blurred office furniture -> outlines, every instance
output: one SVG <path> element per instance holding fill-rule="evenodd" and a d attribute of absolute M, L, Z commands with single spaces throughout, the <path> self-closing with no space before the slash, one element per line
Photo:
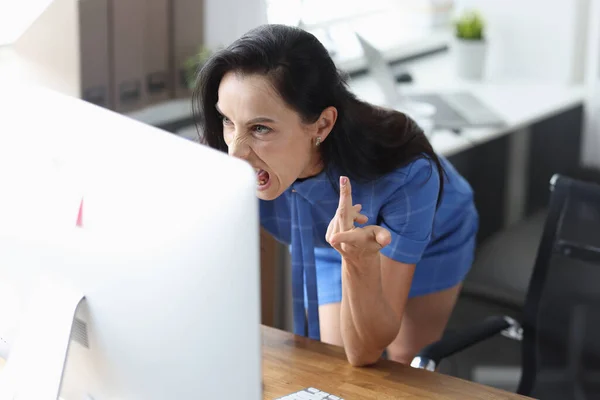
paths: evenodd
<path fill-rule="evenodd" d="M 266 12 L 264 0 L 239 1 L 229 0 L 80 0 L 78 11 L 81 60 L 82 98 L 93 103 L 121 113 L 129 113 L 177 99 L 189 99 L 191 92 L 185 69 L 187 60 L 199 53 L 203 46 L 215 50 L 230 43 L 251 28 L 266 22 Z"/>
<path fill-rule="evenodd" d="M 205 0 L 83 0 L 79 3 L 82 98 L 97 105 L 122 113 L 132 112 L 173 99 L 191 96 L 189 86 L 182 71 L 185 61 L 196 54 L 204 43 L 204 10 Z"/>
<path fill-rule="evenodd" d="M 198 52 L 204 40 L 206 15 L 202 10 L 207 0 L 49 0 L 34 2 L 45 7 L 39 10 L 33 6 L 30 24 L 8 45 L 4 43 L 0 56 L 0 76 L 9 80 L 41 85 L 121 113 L 130 112 L 177 98 L 188 98 L 191 94 L 188 82 L 181 80 L 183 63 Z M 24 1 L 10 6 L 1 16 L 24 13 L 29 5 Z"/>
<path fill-rule="evenodd" d="M 476 258 L 464 284 L 462 293 L 448 325 L 449 329 L 461 328 L 473 321 L 492 314 L 510 315 L 517 318 L 524 306 L 529 283 L 534 269 L 536 254 L 548 211 L 547 207 L 532 215 L 489 237 L 477 249 Z M 494 337 L 473 347 L 452 356 L 441 366 L 441 370 L 445 373 L 512 391 L 516 390 L 520 374 L 520 352 L 518 343 L 499 337 Z M 595 168 L 579 167 L 567 172 L 567 176 L 586 182 L 600 184 L 600 170 Z"/>
<path fill-rule="evenodd" d="M 176 38 L 172 33 L 177 25 L 177 16 L 170 12 L 178 7 L 169 0 L 145 0 L 144 6 L 145 10 L 144 17 L 146 27 L 152 27 L 144 30 L 143 60 L 144 74 L 143 82 L 146 88 L 148 103 L 153 104 L 168 100 L 174 96 L 175 84 L 173 80 L 172 68 L 174 68 L 173 61 L 175 57 Z M 203 36 L 198 35 L 197 39 L 200 44 Z M 193 26 L 202 26 L 202 24 L 194 24 Z"/>
<path fill-rule="evenodd" d="M 544 0 L 530 0 L 526 2 L 515 0 L 507 0 L 500 2 L 493 0 L 455 0 L 457 8 L 475 8 L 481 11 L 487 22 L 489 40 L 491 44 L 488 62 L 488 78 L 494 79 L 505 76 L 517 76 L 528 81 L 553 81 L 558 83 L 583 85 L 585 101 L 585 117 L 582 153 L 582 163 L 591 166 L 600 166 L 600 23 L 600 2 L 593 0 L 558 0 L 551 3 Z"/>
<path fill-rule="evenodd" d="M 109 45 L 110 28 L 109 19 L 109 0 L 79 0 L 79 21 L 80 31 L 79 37 L 81 64 L 81 97 L 92 103 L 108 109 L 113 109 L 113 103 L 110 70 L 111 70 L 110 55 L 111 49 Z"/>
<path fill-rule="evenodd" d="M 511 309 L 520 310 L 524 304 L 528 286 L 534 266 L 539 239 L 542 233 L 547 211 L 543 210 L 537 212 L 532 216 L 516 223 L 486 239 L 478 248 L 475 262 L 464 283 L 463 292 L 472 298 L 497 304 Z"/>
<path fill-rule="evenodd" d="M 591 399 L 600 396 L 600 346 L 597 339 L 600 329 L 600 288 L 597 284 L 600 278 L 600 185 L 581 181 L 556 174 L 551 181 L 551 194 L 549 207 L 520 321 L 504 316 L 495 316 L 474 324 L 466 330 L 449 332 L 439 341 L 423 349 L 413 361 L 413 366 L 430 369 L 446 357 L 502 332 L 506 336 L 522 341 L 522 372 L 518 389 L 518 393 L 544 399 Z"/>
<path fill-rule="evenodd" d="M 493 235 L 480 245 L 477 251 L 477 257 L 465 283 L 465 292 L 473 298 L 490 302 L 509 309 L 519 310 L 524 306 L 530 279 L 534 268 L 539 239 L 542 235 L 548 212 L 547 207 Z M 578 167 L 567 172 L 565 176 L 585 182 L 594 183 L 600 185 L 600 169 L 585 167 Z"/>
<path fill-rule="evenodd" d="M 171 68 L 173 91 L 174 98 L 189 98 L 191 93 L 189 89 L 189 83 L 186 79 L 184 66 L 187 59 L 199 51 L 199 46 L 205 43 L 204 8 L 205 1 L 201 0 L 192 1 L 188 0 L 171 0 L 170 5 L 170 11 L 172 14 L 172 22 L 170 28 L 172 35 L 172 46 L 171 50 L 172 56 L 170 70 Z"/>
<path fill-rule="evenodd" d="M 146 19 L 145 0 L 111 1 L 110 6 L 109 24 L 112 40 L 110 41 L 113 79 L 112 86 L 114 110 L 120 112 L 126 112 L 138 109 L 148 104 L 148 88 L 145 81 L 144 57 L 151 46 L 145 47 L 146 38 L 145 29 L 156 29 Z M 160 42 L 151 45 L 156 46 L 165 45 Z M 82 25 L 82 31 L 86 26 Z M 164 52 L 164 48 L 158 51 Z"/>

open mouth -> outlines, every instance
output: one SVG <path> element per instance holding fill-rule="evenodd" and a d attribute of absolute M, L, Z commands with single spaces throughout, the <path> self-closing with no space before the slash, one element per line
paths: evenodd
<path fill-rule="evenodd" d="M 264 170 L 260 169 L 256 171 L 257 179 L 257 185 L 259 189 L 263 189 L 267 187 L 270 181 L 270 176 L 268 172 Z"/>

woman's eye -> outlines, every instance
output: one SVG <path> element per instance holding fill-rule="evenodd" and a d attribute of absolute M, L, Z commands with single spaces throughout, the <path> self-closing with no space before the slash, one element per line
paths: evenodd
<path fill-rule="evenodd" d="M 270 128 L 262 125 L 257 125 L 253 127 L 253 131 L 258 134 L 265 134 L 270 132 L 271 130 Z"/>
<path fill-rule="evenodd" d="M 231 122 L 227 117 L 223 116 L 221 116 L 221 117 L 223 124 L 227 125 L 231 124 Z"/>

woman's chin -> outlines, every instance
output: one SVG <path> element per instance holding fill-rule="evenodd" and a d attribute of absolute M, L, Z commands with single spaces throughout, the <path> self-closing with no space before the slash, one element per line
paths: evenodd
<path fill-rule="evenodd" d="M 257 196 L 260 200 L 269 201 L 274 200 L 279 197 L 277 194 L 274 195 L 263 192 L 257 192 Z"/>
<path fill-rule="evenodd" d="M 272 179 L 269 179 L 265 184 L 261 185 L 257 185 L 256 191 L 257 195 L 258 198 L 262 200 L 273 200 L 278 197 L 273 189 L 274 189 Z"/>

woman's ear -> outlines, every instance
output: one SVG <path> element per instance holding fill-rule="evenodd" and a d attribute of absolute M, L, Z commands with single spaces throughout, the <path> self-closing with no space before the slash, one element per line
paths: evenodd
<path fill-rule="evenodd" d="M 316 129 L 315 136 L 319 138 L 320 142 L 324 141 L 333 128 L 336 122 L 338 113 L 336 107 L 331 106 L 322 111 L 320 116 L 316 123 Z"/>

